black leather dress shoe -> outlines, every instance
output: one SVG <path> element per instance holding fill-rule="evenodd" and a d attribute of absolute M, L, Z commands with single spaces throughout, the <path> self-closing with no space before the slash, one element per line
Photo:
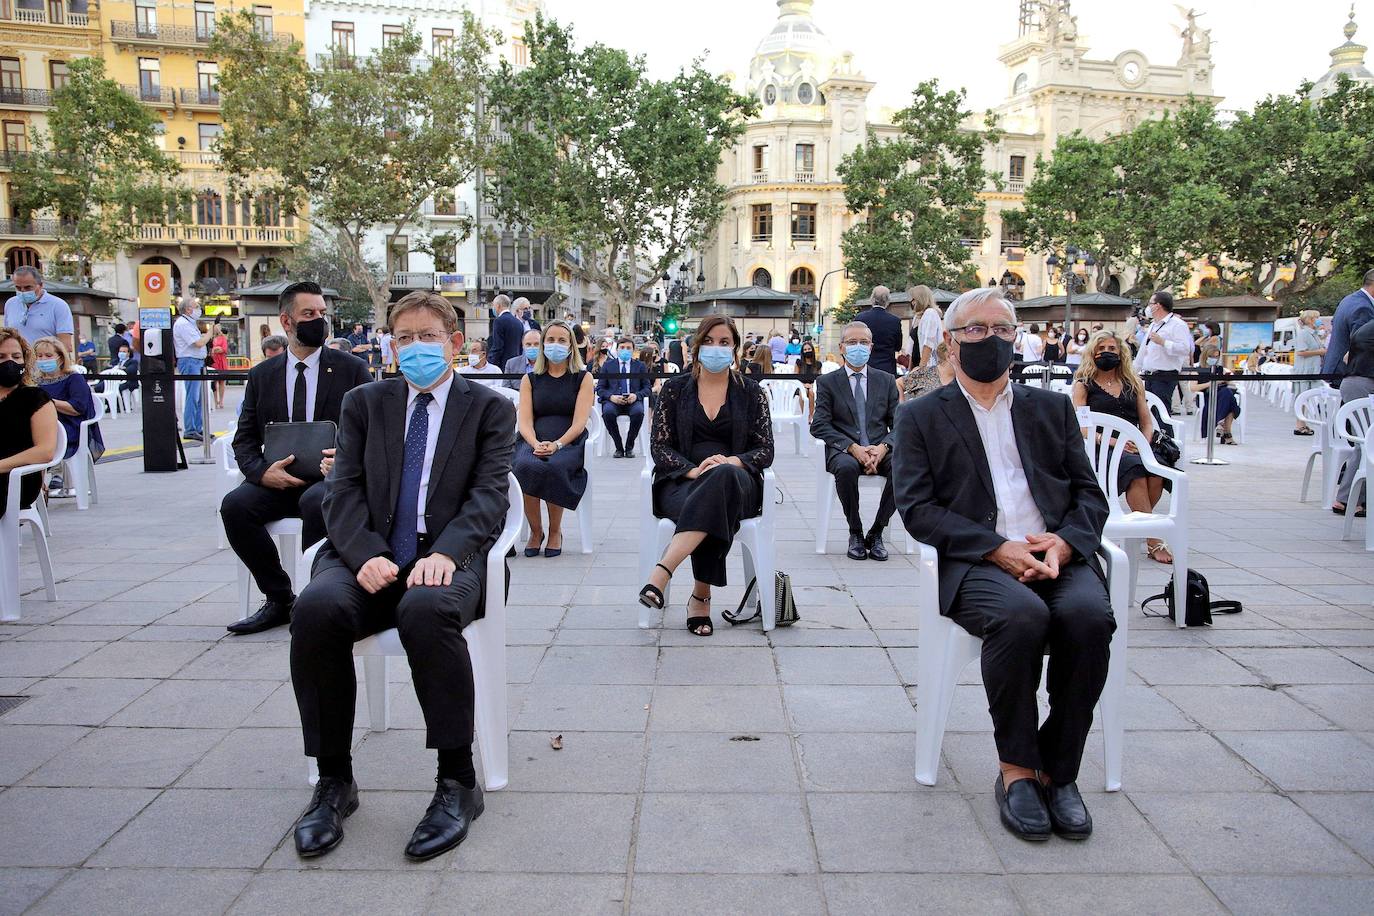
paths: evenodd
<path fill-rule="evenodd" d="M 620 448 L 615 449 L 613 457 L 617 459 L 621 459 L 626 457 L 624 450 Z"/>
<path fill-rule="evenodd" d="M 1054 833 L 1066 839 L 1079 840 L 1088 838 L 1092 832 L 1092 820 L 1074 781 L 1062 786 L 1050 785 L 1046 790 L 1048 812 Z"/>
<path fill-rule="evenodd" d="M 861 535 L 850 534 L 847 555 L 850 559 L 857 560 L 865 560 L 868 556 L 868 552 L 865 540 Z"/>
<path fill-rule="evenodd" d="M 624 452 L 624 457 L 628 459 L 632 459 L 636 457 L 633 448 L 626 448 Z"/>
<path fill-rule="evenodd" d="M 289 623 L 292 605 L 268 599 L 264 602 L 257 612 L 250 616 L 227 626 L 227 632 L 237 635 L 246 635 L 260 632 Z"/>
<path fill-rule="evenodd" d="M 1041 787 L 1037 779 L 1021 779 L 1013 781 L 1009 787 L 1004 786 L 1003 779 L 1000 773 L 994 786 L 1001 820 L 1007 830 L 1022 839 L 1033 842 L 1042 842 L 1048 840 L 1052 831 L 1050 818 L 1046 808 Z"/>
<path fill-rule="evenodd" d="M 465 788 L 457 780 L 437 779 L 436 792 L 424 816 L 415 829 L 405 849 L 405 855 L 412 860 L 421 861 L 435 857 L 459 845 L 465 838 L 471 825 L 484 811 L 483 793 L 480 787 Z"/>
<path fill-rule="evenodd" d="M 298 854 L 303 857 L 319 856 L 334 848 L 343 839 L 343 820 L 353 813 L 359 805 L 358 788 L 356 782 L 347 783 L 335 777 L 320 777 L 309 805 L 296 823 L 294 830 L 294 839 Z"/>
<path fill-rule="evenodd" d="M 889 555 L 881 534 L 872 535 L 865 541 L 869 558 L 878 561 L 888 561 Z"/>

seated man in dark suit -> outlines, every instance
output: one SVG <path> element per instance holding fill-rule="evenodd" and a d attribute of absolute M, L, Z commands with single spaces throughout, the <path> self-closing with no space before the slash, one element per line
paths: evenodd
<path fill-rule="evenodd" d="M 338 421 L 343 397 L 349 390 L 372 380 L 363 361 L 323 346 L 328 335 L 327 304 L 317 283 L 305 281 L 290 284 L 279 296 L 281 322 L 289 341 L 288 352 L 260 362 L 249 373 L 232 447 L 244 481 L 223 499 L 220 512 L 228 542 L 253 577 L 266 600 L 254 614 L 228 626 L 229 632 L 240 635 L 258 632 L 288 623 L 295 596 L 290 577 L 283 569 L 267 523 L 290 517 L 301 517 L 303 546 L 325 538 L 322 504 L 327 482 L 323 480 L 310 484 L 285 470 L 298 457 L 308 463 L 319 462 L 326 473 L 333 456 L 288 456 L 269 465 L 262 454 L 266 427 L 271 422 Z"/>
<path fill-rule="evenodd" d="M 892 427 L 899 398 L 895 377 L 869 364 L 873 338 L 868 325 L 855 321 L 845 327 L 842 338 L 843 370 L 820 375 L 815 383 L 816 399 L 810 433 L 825 443 L 827 469 L 835 478 L 835 487 L 849 527 L 848 557 L 855 560 L 870 558 L 881 561 L 889 559 L 882 535 L 895 509 L 892 475 Z M 859 477 L 876 474 L 887 478 L 873 525 L 865 535 L 859 507 Z"/>
<path fill-rule="evenodd" d="M 302 856 L 322 855 L 343 839 L 342 821 L 359 805 L 350 756 L 356 692 L 352 644 L 369 635 L 396 626 L 406 652 L 427 730 L 427 747 L 438 750 L 437 791 L 404 851 L 413 860 L 429 859 L 458 845 L 484 808 L 473 765 L 474 683 L 463 627 L 482 615 L 484 588 L 504 588 L 503 582 L 485 582 L 485 555 L 499 535 L 508 506 L 507 475 L 512 464 L 514 407 L 504 396 L 453 373 L 452 360 L 464 342 L 451 304 L 436 293 L 416 291 L 400 300 L 390 314 L 401 377 L 361 387 L 344 402 L 333 484 L 324 504 L 328 538 L 317 556 L 312 578 L 297 601 L 291 629 L 291 674 L 303 726 L 306 754 L 317 758 L 320 778 L 310 804 L 294 828 L 296 848 Z"/>
<path fill-rule="evenodd" d="M 903 348 L 903 333 L 901 319 L 889 313 L 890 291 L 886 286 L 877 286 L 872 291 L 870 307 L 861 311 L 854 316 L 854 320 L 867 324 L 872 329 L 873 345 L 871 360 L 872 366 L 896 377 L 896 353 Z"/>
<path fill-rule="evenodd" d="M 507 360 L 503 367 L 503 372 L 507 374 L 526 374 L 530 373 L 539 354 L 541 346 L 541 332 L 537 330 L 529 330 L 523 335 L 521 353 Z M 521 378 L 503 380 L 500 385 L 519 391 L 521 384 Z M 491 352 L 489 348 L 487 359 L 491 360 Z"/>
<path fill-rule="evenodd" d="M 643 422 L 652 383 L 647 376 L 648 367 L 634 357 L 633 339 L 622 336 L 617 342 L 617 351 L 603 365 L 598 379 L 596 391 L 603 422 L 615 445 L 614 458 L 633 458 L 635 444 Z M 623 443 L 617 421 L 619 416 L 628 416 L 631 420 Z M 640 374 L 635 378 L 627 377 L 633 374 Z"/>
<path fill-rule="evenodd" d="M 938 549 L 940 611 L 982 641 L 982 670 L 1001 765 L 995 789 L 1004 826 L 1026 840 L 1044 840 L 1053 832 L 1074 840 L 1089 836 L 1093 825 L 1075 785 L 1082 753 L 1107 673 L 1110 641 L 1115 625 L 1097 554 L 1109 509 L 1086 454 L 1072 402 L 1063 394 L 1008 382 L 1017 322 L 1014 309 L 994 287 L 961 294 L 945 315 L 945 337 L 957 380 L 926 396 L 905 402 L 898 412 L 895 434 L 896 503 L 910 534 Z M 1038 728 L 1037 692 L 1045 650 L 1049 649 L 1049 715 Z"/>

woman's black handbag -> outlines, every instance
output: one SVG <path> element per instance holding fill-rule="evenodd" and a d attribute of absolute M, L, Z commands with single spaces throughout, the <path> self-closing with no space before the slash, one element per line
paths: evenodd
<path fill-rule="evenodd" d="M 1178 462 L 1181 458 L 1181 450 L 1177 442 L 1170 436 L 1159 429 L 1155 429 L 1150 443 L 1155 459 L 1165 466 L 1176 467 Z"/>
<path fill-rule="evenodd" d="M 1243 609 L 1240 602 L 1231 600 L 1212 601 L 1210 597 L 1210 589 L 1206 578 L 1197 570 L 1189 570 L 1187 574 L 1185 624 L 1190 627 L 1212 624 L 1212 613 L 1227 614 L 1240 613 Z M 1165 592 L 1150 597 L 1141 603 L 1141 610 L 1148 616 L 1166 616 L 1161 613 L 1153 613 L 1147 609 L 1150 603 L 1161 600 L 1165 601 L 1168 619 L 1176 620 L 1176 609 L 1174 597 L 1173 580 L 1172 577 Z"/>
<path fill-rule="evenodd" d="M 774 596 L 775 626 L 782 627 L 790 626 L 799 619 L 795 604 L 790 578 L 786 573 L 779 571 L 775 573 Z M 754 597 L 757 588 L 757 579 L 751 579 L 747 585 L 739 606 L 735 611 L 724 611 L 721 616 L 733 626 L 749 622 L 759 617 L 762 612 L 761 600 Z M 742 617 L 745 608 L 750 602 L 754 598 L 755 612 L 747 617 Z"/>

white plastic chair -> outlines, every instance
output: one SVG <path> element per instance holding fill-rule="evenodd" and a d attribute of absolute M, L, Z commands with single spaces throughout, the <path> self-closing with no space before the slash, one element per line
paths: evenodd
<path fill-rule="evenodd" d="M 122 409 L 126 412 L 132 412 L 136 410 L 141 410 L 141 388 L 137 383 L 133 388 L 126 391 L 119 391 L 120 380 L 111 381 L 107 380 L 106 385 L 107 390 L 113 387 L 119 396 Z M 110 369 L 107 373 L 117 372 L 127 380 L 128 373 L 124 370 L 118 369 Z"/>
<path fill-rule="evenodd" d="M 1085 446 L 1100 486 L 1109 504 L 1110 514 L 1104 529 L 1104 536 L 1124 543 L 1128 552 L 1130 578 L 1127 598 L 1134 603 L 1140 562 L 1139 550 L 1131 542 L 1151 538 L 1165 539 L 1173 556 L 1172 570 L 1175 608 L 1186 609 L 1188 536 L 1187 517 L 1187 478 L 1185 473 L 1159 464 L 1140 430 L 1114 416 L 1088 411 L 1079 420 L 1080 426 L 1089 430 Z M 1172 487 L 1168 513 L 1127 511 L 1123 508 L 1124 498 L 1118 495 L 1119 470 L 1126 442 L 1134 443 L 1147 472 L 1169 480 Z M 1186 627 L 1186 614 L 1175 614 L 1178 628 Z"/>
<path fill-rule="evenodd" d="M 28 474 L 43 472 L 59 465 L 66 450 L 67 440 L 65 429 L 58 423 L 54 456 L 49 461 L 17 467 L 8 472 L 7 502 L 0 520 L 0 621 L 18 621 L 21 615 L 19 560 L 21 529 L 25 523 L 29 525 L 37 555 L 48 601 L 57 601 L 55 582 L 47 540 L 50 532 L 38 508 L 44 500 L 40 493 L 33 506 L 22 510 L 19 506 L 22 477 Z"/>
<path fill-rule="evenodd" d="M 119 375 L 119 379 L 104 378 L 104 391 L 96 391 L 92 385 L 91 393 L 94 400 L 102 405 L 97 412 L 97 417 L 102 416 L 107 412 L 113 420 L 121 410 L 126 409 L 122 403 L 118 389 L 119 384 L 125 380 L 125 374 L 120 370 L 116 368 L 106 370 L 101 375 Z"/>
<path fill-rule="evenodd" d="M 98 504 L 98 496 L 95 469 L 95 462 L 89 447 L 90 427 L 99 422 L 100 417 L 81 421 L 79 429 L 78 448 L 71 458 L 63 461 L 64 483 L 73 490 L 78 510 L 86 510 L 93 504 Z"/>
<path fill-rule="evenodd" d="M 762 384 L 768 396 L 771 419 L 775 432 L 780 433 L 783 427 L 790 426 L 793 431 L 795 455 L 807 455 L 808 451 L 807 447 L 810 437 L 804 386 L 800 381 L 772 379 L 763 381 Z"/>
<path fill-rule="evenodd" d="M 267 523 L 265 531 L 277 541 L 278 553 L 283 570 L 289 575 L 294 590 L 298 592 L 309 579 L 309 563 L 302 549 L 302 520 L 298 518 L 285 518 Z M 237 565 L 237 573 L 240 603 L 245 617 L 252 613 L 253 598 L 258 592 L 256 585 L 246 566 L 240 560 Z"/>
<path fill-rule="evenodd" d="M 757 578 L 757 595 L 763 609 L 761 616 L 764 631 L 771 631 L 775 624 L 774 587 L 775 560 L 774 549 L 777 491 L 776 477 L 770 467 L 764 471 L 761 516 L 742 520 L 735 540 L 743 549 L 744 572 L 745 582 Z M 676 525 L 672 520 L 654 516 L 652 495 L 653 465 L 652 458 L 648 456 L 640 477 L 640 502 L 639 582 L 645 582 L 675 533 Z M 640 605 L 639 627 L 646 630 L 651 626 L 652 609 Z M 669 606 L 671 582 L 663 589 L 665 608 Z"/>
<path fill-rule="evenodd" d="M 233 433 L 214 439 L 212 450 L 217 456 L 217 500 L 215 506 L 215 512 L 218 523 L 218 549 L 228 549 L 229 545 L 220 514 L 220 507 L 224 499 L 244 478 L 238 468 L 232 447 Z"/>
<path fill-rule="evenodd" d="M 837 371 L 840 367 L 840 364 L 833 361 L 827 360 L 822 362 L 821 367 L 821 374 L 825 374 L 833 371 Z"/>
<path fill-rule="evenodd" d="M 1232 422 L 1232 434 L 1238 445 L 1247 442 L 1246 431 L 1249 412 L 1247 408 L 1248 404 L 1248 397 L 1243 387 L 1232 383 L 1231 388 L 1235 394 L 1241 414 Z M 1205 422 L 1203 392 L 1193 392 L 1195 409 L 1191 425 L 1191 435 L 1194 441 L 1203 442 L 1207 437 L 1202 429 Z M 1291 383 L 1283 381 L 1282 386 L 1291 388 Z"/>
<path fill-rule="evenodd" d="M 1151 410 L 1156 427 L 1161 429 L 1175 441 L 1180 451 L 1179 465 L 1187 462 L 1187 441 L 1188 437 L 1185 433 L 1183 419 L 1172 416 L 1162 400 L 1157 395 L 1147 391 L 1146 396 L 1147 407 Z"/>
<path fill-rule="evenodd" d="M 817 455 L 815 476 L 816 502 L 818 510 L 816 529 L 816 554 L 827 554 L 828 546 L 828 536 L 834 504 L 837 498 L 834 477 L 827 469 L 825 442 L 816 438 L 811 444 Z M 880 476 L 861 475 L 859 479 L 861 484 L 866 481 L 873 481 L 880 487 L 886 485 L 886 479 Z M 907 533 L 907 554 L 915 553 L 915 540 Z M 894 515 L 893 519 L 897 522 L 896 527 L 905 531 L 898 516 Z"/>
<path fill-rule="evenodd" d="M 939 612 L 938 553 L 929 545 L 919 544 L 917 603 L 919 616 L 917 674 L 917 721 L 915 779 L 926 787 L 937 784 L 941 748 L 956 685 L 963 668 L 980 657 L 982 641 Z M 1129 565 L 1125 552 L 1104 537 L 1099 554 L 1107 571 L 1109 599 L 1117 624 L 1110 646 L 1110 659 L 1105 687 L 1099 700 L 1104 749 L 1105 789 L 1110 792 L 1121 790 L 1124 725 L 1122 713 L 1127 667 L 1126 661 L 1129 600 L 1125 585 Z"/>
<path fill-rule="evenodd" d="M 597 401 L 594 407 L 594 418 L 591 422 L 597 424 L 601 427 L 601 432 L 596 445 L 596 457 L 607 457 L 611 454 L 612 440 L 609 434 L 604 427 L 604 421 L 600 411 L 601 403 Z M 648 454 L 650 445 L 649 438 L 650 418 L 646 403 L 646 409 L 634 446 L 642 454 Z M 616 418 L 617 424 L 622 426 L 621 433 L 621 442 L 627 441 L 630 418 L 627 414 Z"/>
<path fill-rule="evenodd" d="M 1353 449 L 1337 436 L 1334 419 L 1341 406 L 1341 396 L 1335 389 L 1320 387 L 1307 390 L 1297 396 L 1294 403 L 1295 418 L 1314 430 L 1311 452 L 1306 463 L 1299 501 L 1305 502 L 1315 463 L 1319 458 L 1321 462 L 1321 508 L 1330 508 L 1334 500 L 1341 465 L 1353 454 Z"/>
<path fill-rule="evenodd" d="M 518 534 L 522 518 L 522 494 L 514 474 L 508 474 L 508 510 L 501 533 L 487 554 L 484 616 L 463 629 L 472 665 L 475 690 L 475 733 L 483 767 L 485 790 L 494 791 L 507 787 L 509 779 L 506 618 L 505 559 Z M 406 656 L 397 630 L 393 628 L 365 638 L 354 645 L 354 655 L 363 659 L 365 686 L 371 732 L 385 732 L 389 723 L 389 658 Z M 313 785 L 317 780 L 316 758 L 308 758 L 308 780 Z M 312 564 L 321 542 L 310 547 L 306 554 L 308 571 Z"/>
<path fill-rule="evenodd" d="M 1334 433 L 1350 445 L 1352 449 L 1361 448 L 1360 463 L 1355 473 L 1347 502 L 1342 540 L 1350 539 L 1357 506 L 1367 497 L 1368 481 L 1371 475 L 1371 466 L 1374 462 L 1374 449 L 1370 440 L 1374 425 L 1374 398 L 1366 397 L 1347 402 L 1339 408 L 1333 421 Z M 1366 550 L 1374 552 L 1374 527 L 1366 523 Z M 1352 455 L 1347 460 L 1355 460 Z"/>

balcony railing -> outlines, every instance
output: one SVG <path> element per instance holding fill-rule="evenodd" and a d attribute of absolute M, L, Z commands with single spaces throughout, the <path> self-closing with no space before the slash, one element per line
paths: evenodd
<path fill-rule="evenodd" d="M 181 88 L 180 93 L 180 102 L 184 105 L 194 105 L 218 107 L 221 103 L 220 94 L 217 89 Z"/>
<path fill-rule="evenodd" d="M 167 153 L 184 165 L 194 165 L 218 167 L 221 163 L 220 153 L 213 151 L 174 150 Z"/>
<path fill-rule="evenodd" d="M 19 8 L 10 3 L 0 5 L 0 21 L 10 21 L 28 24 L 45 24 L 85 28 L 89 25 L 88 14 L 67 11 L 55 17 L 50 17 L 47 9 L 33 9 Z"/>
<path fill-rule="evenodd" d="M 1024 177 L 1007 177 L 1005 185 L 1005 190 L 1010 193 L 1024 193 L 1025 181 Z"/>
<path fill-rule="evenodd" d="M 11 218 L 0 218 L 0 236 L 14 236 L 30 238 L 54 238 L 63 234 L 70 234 L 74 229 L 74 224 L 70 221 L 54 219 L 38 219 L 22 220 Z"/>
<path fill-rule="evenodd" d="M 5 149 L 0 151 L 0 168 L 11 168 L 20 161 L 30 160 L 34 155 L 31 151 L 23 150 L 15 150 Z"/>
<path fill-rule="evenodd" d="M 769 176 L 767 170 L 757 169 L 752 172 L 752 183 L 757 184 L 765 183 L 769 180 Z"/>
<path fill-rule="evenodd" d="M 145 87 L 140 85 L 122 84 L 121 88 L 132 97 L 149 104 L 174 106 L 176 102 L 176 93 L 172 88 L 156 86 Z"/>
<path fill-rule="evenodd" d="M 815 171 L 812 169 L 798 169 L 795 173 L 795 181 L 798 183 L 813 183 L 816 179 Z"/>
<path fill-rule="evenodd" d="M 0 89 L 0 105 L 11 106 L 40 107 L 52 107 L 52 91 L 44 89 L 14 88 L 5 87 Z"/>
<path fill-rule="evenodd" d="M 1013 261 L 1020 261 L 1024 259 L 1024 242 L 1021 240 L 1003 239 L 1000 244 L 1000 250 L 1002 255 Z"/>
<path fill-rule="evenodd" d="M 136 233 L 138 240 L 143 242 L 177 244 L 184 243 L 294 245 L 300 240 L 301 229 L 297 227 L 277 227 L 171 224 L 143 224 Z"/>
<path fill-rule="evenodd" d="M 154 45 L 197 47 L 207 46 L 214 37 L 214 25 L 191 26 L 156 23 L 140 23 L 132 21 L 114 20 L 111 24 L 111 37 L 116 40 Z M 288 33 L 269 33 L 264 36 L 269 43 L 283 47 L 290 45 L 294 37 Z"/>
<path fill-rule="evenodd" d="M 555 289 L 555 276 L 551 275 L 524 274 L 482 274 L 482 288 L 489 289 L 543 291 L 551 291 Z"/>
<path fill-rule="evenodd" d="M 451 201 L 447 207 L 440 208 L 436 206 L 433 200 L 426 200 L 421 210 L 424 216 L 436 219 L 454 219 L 467 217 L 469 213 L 468 204 L 464 201 Z"/>
<path fill-rule="evenodd" d="M 981 239 L 971 238 L 960 238 L 959 242 L 963 246 L 972 249 L 981 247 L 982 242 Z"/>

